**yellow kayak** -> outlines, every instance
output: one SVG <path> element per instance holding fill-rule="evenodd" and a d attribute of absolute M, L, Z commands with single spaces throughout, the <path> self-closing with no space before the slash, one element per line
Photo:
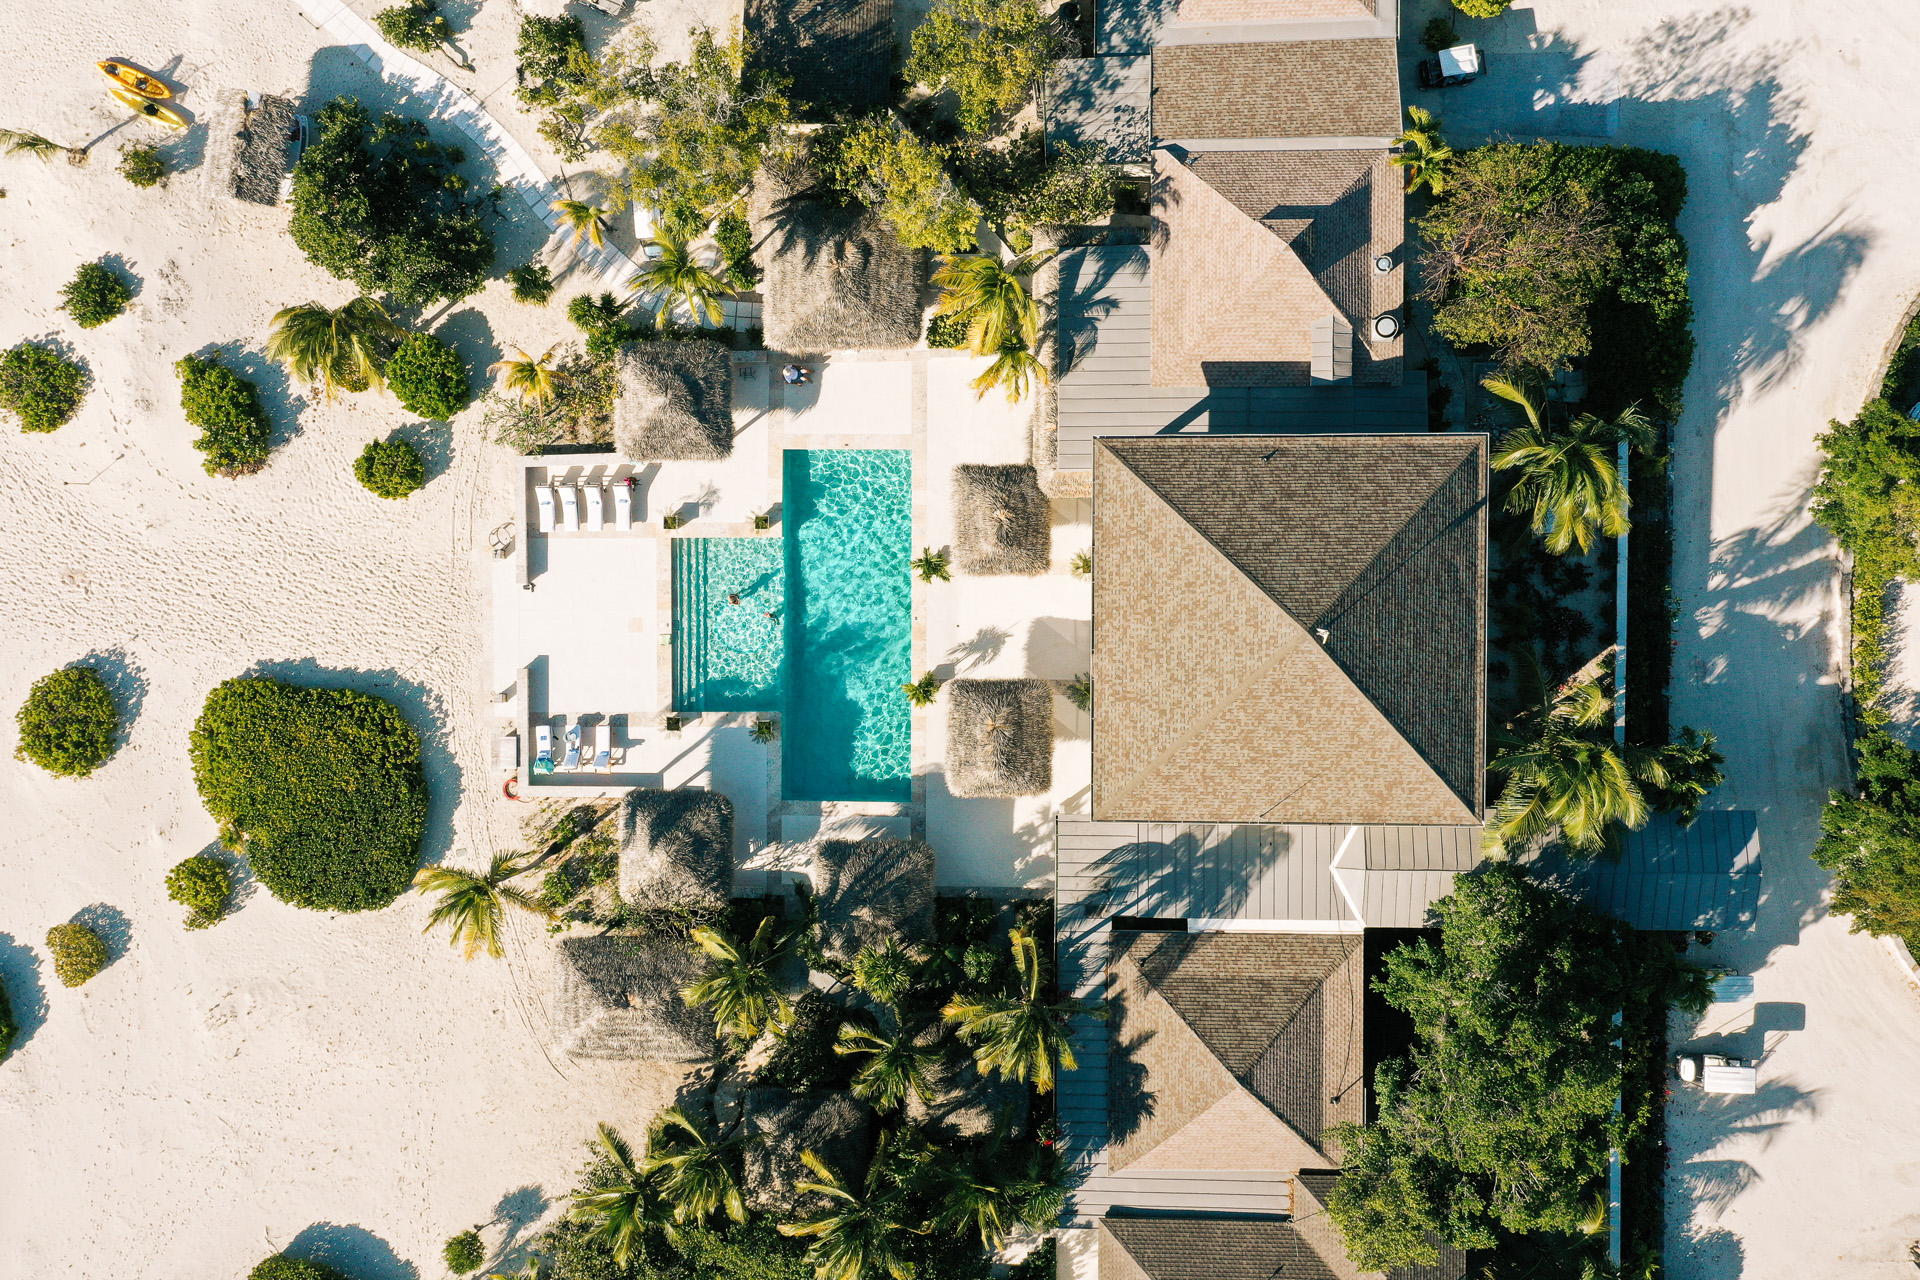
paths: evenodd
<path fill-rule="evenodd" d="M 112 96 L 129 108 L 155 122 L 177 128 L 185 128 L 188 123 L 187 119 L 175 109 L 144 97 L 130 90 L 115 86 L 108 89 Z"/>
<path fill-rule="evenodd" d="M 166 99 L 172 97 L 170 88 L 157 78 L 126 62 L 115 60 L 109 60 L 96 63 L 99 70 L 110 80 L 145 97 L 153 99 Z"/>

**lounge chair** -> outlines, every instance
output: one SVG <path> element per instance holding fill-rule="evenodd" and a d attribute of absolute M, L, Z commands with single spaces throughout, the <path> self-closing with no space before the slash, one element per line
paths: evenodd
<path fill-rule="evenodd" d="M 568 726 L 565 733 L 566 751 L 564 759 L 560 768 L 567 771 L 578 770 L 581 752 L 581 727 L 577 722 Z"/>
<path fill-rule="evenodd" d="M 551 727 L 546 724 L 539 724 L 535 729 L 537 752 L 531 767 L 534 773 L 551 773 L 555 768 L 552 754 L 553 740 Z"/>
<path fill-rule="evenodd" d="M 555 502 L 550 486 L 542 485 L 536 491 L 538 521 L 537 525 L 539 532 L 550 533 L 555 527 Z"/>
<path fill-rule="evenodd" d="M 612 733 L 610 724 L 603 720 L 595 729 L 593 769 L 603 772 L 611 772 Z"/>
<path fill-rule="evenodd" d="M 558 486 L 562 503 L 563 520 L 562 527 L 565 531 L 578 531 L 580 527 L 580 514 L 577 488 L 571 485 Z"/>
<path fill-rule="evenodd" d="M 632 503 L 630 489 L 625 483 L 618 483 L 614 488 L 615 529 L 621 531 L 629 530 L 632 526 Z"/>
<path fill-rule="evenodd" d="M 604 530 L 604 496 L 601 487 L 597 485 L 589 485 L 585 489 L 587 520 L 586 527 L 588 531 L 598 532 Z"/>

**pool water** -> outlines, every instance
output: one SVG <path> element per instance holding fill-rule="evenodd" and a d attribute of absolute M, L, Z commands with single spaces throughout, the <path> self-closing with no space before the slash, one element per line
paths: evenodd
<path fill-rule="evenodd" d="M 673 541 L 673 607 L 677 636 L 674 652 L 674 708 L 691 711 L 775 711 L 783 707 L 785 687 L 786 554 L 779 538 L 680 538 Z"/>
<path fill-rule="evenodd" d="M 910 680 L 911 455 L 905 450 L 789 450 L 784 457 L 783 521 L 786 570 L 787 711 L 782 728 L 782 792 L 788 799 L 905 801 L 910 798 L 910 707 L 900 687 Z"/>

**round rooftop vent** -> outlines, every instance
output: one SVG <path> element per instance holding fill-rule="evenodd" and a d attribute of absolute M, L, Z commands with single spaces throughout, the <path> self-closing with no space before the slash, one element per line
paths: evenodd
<path fill-rule="evenodd" d="M 1400 322 L 1395 315 L 1388 313 L 1378 316 L 1373 323 L 1373 332 L 1379 339 L 1391 339 L 1398 336 L 1401 330 Z"/>
<path fill-rule="evenodd" d="M 1377 257 L 1374 261 L 1374 267 L 1377 273 L 1384 274 L 1389 272 L 1393 269 L 1394 263 L 1392 256 L 1384 254 Z"/>

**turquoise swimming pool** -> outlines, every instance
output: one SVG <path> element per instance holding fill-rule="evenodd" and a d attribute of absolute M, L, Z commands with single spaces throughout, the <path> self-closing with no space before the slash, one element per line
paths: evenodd
<path fill-rule="evenodd" d="M 785 551 L 778 537 L 756 538 L 678 538 L 672 544 L 673 611 L 676 627 L 673 680 L 675 708 L 692 711 L 776 711 L 785 705 Z"/>

